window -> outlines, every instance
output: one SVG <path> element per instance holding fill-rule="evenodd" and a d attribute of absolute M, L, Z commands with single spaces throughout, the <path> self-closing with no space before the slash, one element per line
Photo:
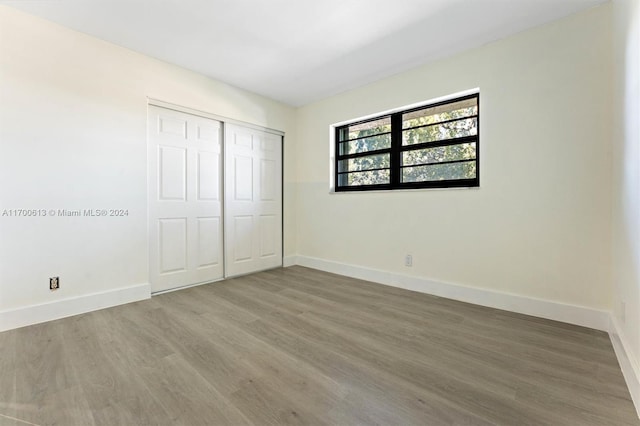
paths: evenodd
<path fill-rule="evenodd" d="M 336 127 L 335 132 L 335 191 L 343 191 L 457 187 L 479 187 L 479 93 L 410 109 Z"/>

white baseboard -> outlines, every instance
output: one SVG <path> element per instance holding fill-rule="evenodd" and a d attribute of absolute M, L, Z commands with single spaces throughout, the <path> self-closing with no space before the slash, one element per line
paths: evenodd
<path fill-rule="evenodd" d="M 636 357 L 631 349 L 619 323 L 615 317 L 611 314 L 610 321 L 610 330 L 609 332 L 614 349 L 624 377 L 632 399 L 635 405 L 638 416 L 640 419 L 640 365 Z"/>
<path fill-rule="evenodd" d="M 0 312 L 0 332 L 35 324 L 67 317 L 150 298 L 151 294 L 150 284 L 146 283 L 122 288 L 70 298 L 48 303 L 29 306 Z"/>
<path fill-rule="evenodd" d="M 387 285 L 470 303 L 563 322 L 587 327 L 608 332 L 610 328 L 610 315 L 607 311 L 513 294 L 486 289 L 443 282 L 336 262 L 322 259 L 304 256 L 296 256 L 296 264 L 303 266 Z"/>
<path fill-rule="evenodd" d="M 297 256 L 293 255 L 291 256 L 287 256 L 283 257 L 283 267 L 288 267 L 293 266 L 297 264 Z"/>

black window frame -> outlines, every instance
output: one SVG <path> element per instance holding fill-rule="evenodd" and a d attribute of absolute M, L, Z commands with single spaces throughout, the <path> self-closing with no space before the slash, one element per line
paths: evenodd
<path fill-rule="evenodd" d="M 374 117 L 345 124 L 335 127 L 334 140 L 334 192 L 370 191 L 439 188 L 471 188 L 480 186 L 480 93 L 471 94 L 388 113 L 381 114 Z M 403 115 L 409 113 L 426 109 L 454 103 L 475 98 L 477 103 L 477 114 L 464 118 L 476 118 L 476 135 L 441 140 L 403 146 Z M 401 175 L 402 171 L 401 158 L 403 152 L 446 146 L 467 144 L 468 143 L 475 143 L 475 178 L 409 182 L 401 182 Z M 347 154 L 340 154 L 340 144 L 349 142 L 340 140 L 340 130 L 356 125 L 380 120 L 387 117 L 391 117 L 391 144 L 390 148 Z M 390 155 L 390 165 L 388 169 L 390 174 L 390 182 L 384 184 L 339 186 L 339 176 L 348 172 L 339 172 L 340 161 L 366 156 L 370 156 L 387 153 Z M 459 163 L 473 160 L 457 160 L 452 163 Z"/>

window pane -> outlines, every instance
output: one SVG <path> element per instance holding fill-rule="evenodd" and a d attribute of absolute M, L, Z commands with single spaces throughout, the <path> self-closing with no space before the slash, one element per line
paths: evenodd
<path fill-rule="evenodd" d="M 390 164 L 390 154 L 383 154 L 379 155 L 368 156 L 339 161 L 338 172 L 346 172 L 367 170 L 385 168 L 389 168 Z"/>
<path fill-rule="evenodd" d="M 438 123 L 444 121 L 476 115 L 478 114 L 477 102 L 477 98 L 472 98 L 442 105 L 423 109 L 403 114 L 403 130 L 412 127 Z"/>
<path fill-rule="evenodd" d="M 339 186 L 358 186 L 365 185 L 388 184 L 390 183 L 390 175 L 389 170 L 379 170 L 377 171 L 369 171 L 348 173 L 339 175 Z"/>
<path fill-rule="evenodd" d="M 386 134 L 352 141 L 348 142 L 340 143 L 340 150 L 339 155 L 344 155 L 385 149 L 389 149 L 391 146 L 391 134 Z"/>
<path fill-rule="evenodd" d="M 403 146 L 415 144 L 445 140 L 468 136 L 473 136 L 477 135 L 477 118 L 468 118 L 446 123 L 437 124 L 424 127 L 413 128 L 403 131 Z"/>
<path fill-rule="evenodd" d="M 345 126 L 339 129 L 339 142 L 359 138 L 376 135 L 381 133 L 390 132 L 391 130 L 391 117 L 387 116 L 375 120 L 357 124 Z"/>
<path fill-rule="evenodd" d="M 408 108 L 402 111 L 387 112 L 380 116 L 336 127 L 334 145 L 335 187 L 336 191 L 449 187 L 462 185 L 479 186 L 479 108 L 479 95 L 475 94 L 434 104 Z"/>
<path fill-rule="evenodd" d="M 476 159 L 476 143 L 466 143 L 463 144 L 407 151 L 402 153 L 402 165 L 406 166 L 437 163 L 449 161 L 466 160 Z"/>
<path fill-rule="evenodd" d="M 476 167 L 475 160 L 463 163 L 441 164 L 435 164 L 423 166 L 407 167 L 402 169 L 402 182 L 418 182 L 463 179 L 472 179 L 476 177 Z"/>

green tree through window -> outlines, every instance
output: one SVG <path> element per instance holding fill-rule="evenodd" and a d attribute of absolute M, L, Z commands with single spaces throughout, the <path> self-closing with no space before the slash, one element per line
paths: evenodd
<path fill-rule="evenodd" d="M 479 186 L 478 161 L 479 94 L 469 96 L 375 118 L 342 126 L 336 128 L 336 190 L 390 189 L 457 186 Z"/>

